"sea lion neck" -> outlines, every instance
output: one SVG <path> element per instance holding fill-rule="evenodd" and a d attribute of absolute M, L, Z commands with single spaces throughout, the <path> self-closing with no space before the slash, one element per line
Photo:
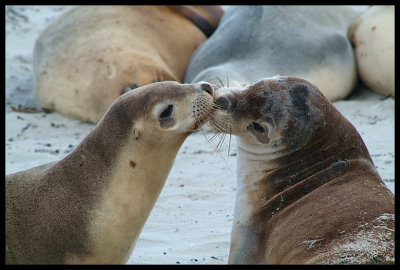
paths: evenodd
<path fill-rule="evenodd" d="M 287 192 L 291 193 L 296 190 L 295 194 L 291 195 L 291 198 L 303 196 L 305 192 L 311 192 L 315 189 L 347 171 L 351 165 L 351 160 L 363 157 L 369 157 L 365 160 L 373 164 L 368 152 L 360 136 L 350 122 L 346 121 L 342 121 L 346 127 L 340 127 L 336 132 L 332 126 L 328 120 L 325 126 L 316 129 L 313 136 L 308 140 L 307 144 L 294 150 L 289 148 L 278 151 L 269 155 L 260 155 L 260 159 L 256 160 L 256 154 L 250 157 L 254 160 L 249 160 L 250 154 L 243 152 L 238 146 L 238 170 L 243 170 L 238 172 L 238 185 L 243 187 L 239 189 L 249 193 L 249 197 L 253 200 L 261 203 L 256 205 L 254 211 L 272 214 L 275 210 L 271 210 L 275 204 L 280 204 L 276 198 L 283 195 Z M 352 136 L 348 133 L 339 133 L 342 130 L 354 129 Z M 333 117 L 340 117 L 339 111 L 336 113 L 332 113 Z M 286 200 L 285 204 L 291 203 Z M 331 133 L 326 131 L 331 129 Z M 341 148 L 336 146 L 341 144 Z M 319 177 L 323 173 L 323 178 Z M 274 208 L 282 208 L 282 206 Z"/>
<path fill-rule="evenodd" d="M 95 194 L 107 184 L 103 180 L 109 179 L 110 168 L 114 167 L 120 151 L 126 144 L 131 137 L 129 135 L 137 117 L 133 110 L 128 110 L 128 106 L 135 108 L 136 104 L 132 104 L 129 100 L 125 98 L 115 102 L 97 125 L 73 151 L 57 164 L 54 170 L 62 169 L 70 171 L 71 175 L 79 174 L 81 177 L 71 177 L 69 181 L 73 179 L 82 179 L 78 184 L 76 180 L 66 184 L 75 186 L 74 190 L 79 189 Z"/>
<path fill-rule="evenodd" d="M 237 206 L 235 210 L 239 223 L 234 225 L 237 231 L 243 232 L 249 240 L 243 240 L 237 248 L 233 248 L 230 260 L 241 260 L 241 254 L 251 262 L 257 261 L 261 262 L 266 250 L 264 248 L 252 249 L 262 245 L 263 239 L 268 238 L 277 217 L 284 214 L 286 209 L 292 209 L 297 200 L 303 197 L 348 171 L 351 165 L 349 160 L 354 149 L 348 149 L 341 152 L 333 142 L 322 138 L 300 150 L 284 155 L 280 152 L 282 156 L 260 161 L 252 161 L 248 173 L 238 174 Z M 240 155 L 244 153 L 238 150 L 238 167 L 244 164 L 243 159 L 239 161 Z M 247 211 L 243 211 L 242 205 L 248 205 Z M 315 159 L 320 159 L 320 162 L 315 163 Z M 331 155 L 328 151 L 334 151 Z"/>
<path fill-rule="evenodd" d="M 102 162 L 104 166 L 110 166 L 117 154 L 128 138 L 134 124 L 134 120 L 126 113 L 127 109 L 125 108 L 119 108 L 123 105 L 129 105 L 127 104 L 120 104 L 118 106 L 111 107 L 109 111 L 93 130 L 88 134 L 81 144 L 78 145 L 75 151 L 70 154 L 76 155 L 79 151 L 79 154 L 85 154 L 85 152 L 90 152 L 92 156 Z"/>

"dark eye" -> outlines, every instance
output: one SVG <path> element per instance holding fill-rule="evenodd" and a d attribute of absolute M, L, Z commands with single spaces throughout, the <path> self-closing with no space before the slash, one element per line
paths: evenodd
<path fill-rule="evenodd" d="M 171 116 L 173 109 L 173 105 L 169 105 L 160 115 L 160 118 L 167 118 Z"/>
<path fill-rule="evenodd" d="M 265 130 L 262 126 L 257 123 L 253 122 L 252 124 L 255 131 L 260 132 L 258 133 L 262 133 L 266 131 Z"/>

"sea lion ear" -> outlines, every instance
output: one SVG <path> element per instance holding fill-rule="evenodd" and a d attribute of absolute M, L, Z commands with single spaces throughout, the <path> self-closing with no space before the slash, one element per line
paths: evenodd
<path fill-rule="evenodd" d="M 134 136 L 135 140 L 139 140 L 140 134 L 139 130 L 135 128 L 134 131 Z"/>

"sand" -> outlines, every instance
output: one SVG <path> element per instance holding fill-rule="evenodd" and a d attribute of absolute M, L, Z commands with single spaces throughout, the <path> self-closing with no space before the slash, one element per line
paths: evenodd
<path fill-rule="evenodd" d="M 215 138 L 209 142 L 212 134 L 200 130 L 188 138 L 180 150 L 175 163 L 157 202 L 142 232 L 128 264 L 226 264 L 228 258 L 231 226 L 236 192 L 236 143 L 233 137 L 230 143 L 230 150 L 228 154 L 229 136 L 226 137 L 220 149 L 215 150 L 220 138 Z M 43 29 L 61 12 L 70 7 L 56 6 L 6 6 L 6 107 L 5 112 L 6 142 L 6 174 L 8 174 L 63 158 L 93 129 L 94 125 L 67 118 L 57 113 L 27 113 L 17 112 L 19 108 L 33 107 L 39 109 L 34 100 L 32 64 L 34 42 Z M 386 185 L 394 192 L 394 99 L 381 96 L 361 86 L 346 100 L 333 103 L 353 124 L 359 131 L 367 146 L 378 170 Z"/>

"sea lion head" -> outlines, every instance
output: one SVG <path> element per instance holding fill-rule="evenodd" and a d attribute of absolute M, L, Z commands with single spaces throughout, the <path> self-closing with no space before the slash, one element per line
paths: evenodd
<path fill-rule="evenodd" d="M 128 92 L 116 99 L 100 122 L 98 126 L 107 125 L 112 127 L 100 129 L 110 131 L 114 141 L 118 141 L 118 137 L 124 140 L 127 139 L 138 142 L 145 142 L 154 146 L 160 144 L 166 143 L 170 144 L 176 139 L 183 140 L 189 135 L 201 127 L 208 119 L 214 111 L 214 92 L 213 88 L 209 83 L 201 82 L 194 84 L 183 84 L 173 81 L 163 81 L 149 84 Z"/>
<path fill-rule="evenodd" d="M 222 89 L 216 93 L 216 103 L 219 109 L 211 119 L 214 131 L 219 132 L 230 133 L 239 137 L 241 141 L 251 145 L 267 147 L 278 150 L 291 146 L 293 148 L 298 148 L 306 144 L 319 127 L 325 124 L 321 120 L 326 113 L 322 109 L 328 101 L 318 89 L 312 84 L 305 80 L 293 77 L 276 76 L 276 77 L 262 79 L 250 84 L 244 88 Z"/>
<path fill-rule="evenodd" d="M 179 133 L 191 133 L 200 128 L 202 124 L 206 122 L 213 112 L 213 98 L 214 90 L 210 83 L 203 82 L 192 84 L 182 84 L 172 81 L 152 85 L 152 92 L 157 91 L 156 97 L 153 97 L 148 109 L 146 116 L 155 123 L 154 129 L 166 132 L 167 131 L 175 131 Z"/>

